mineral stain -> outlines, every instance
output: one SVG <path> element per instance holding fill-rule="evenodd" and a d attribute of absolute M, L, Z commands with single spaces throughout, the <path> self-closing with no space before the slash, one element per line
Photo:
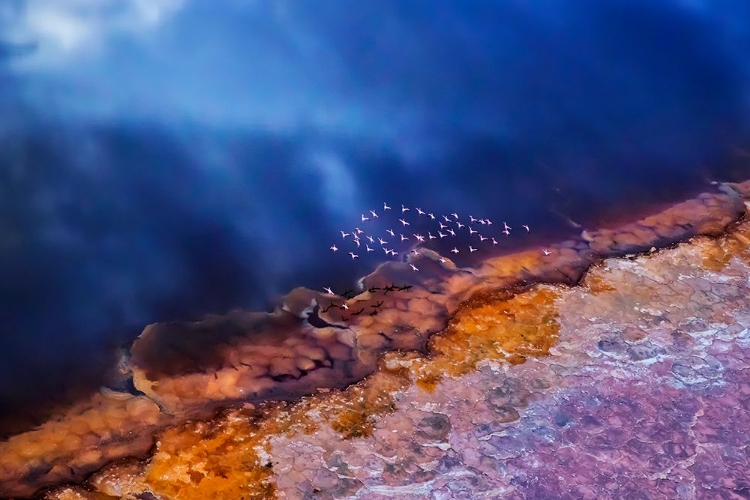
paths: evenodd
<path fill-rule="evenodd" d="M 549 349 L 557 340 L 560 326 L 555 305 L 559 293 L 549 286 L 538 286 L 513 296 L 509 291 L 479 293 L 460 307 L 444 332 L 434 335 L 430 342 L 431 356 L 415 368 L 416 382 L 419 387 L 429 391 L 434 390 L 444 375 L 457 377 L 474 371 L 481 361 L 503 360 L 513 364 L 520 364 L 528 357 L 544 356 L 549 354 Z"/>
<path fill-rule="evenodd" d="M 745 263 L 750 264 L 750 231 L 745 224 L 730 229 L 725 237 L 721 240 L 713 240 L 709 248 L 703 252 L 703 266 L 716 272 L 724 270 L 734 257 Z"/>

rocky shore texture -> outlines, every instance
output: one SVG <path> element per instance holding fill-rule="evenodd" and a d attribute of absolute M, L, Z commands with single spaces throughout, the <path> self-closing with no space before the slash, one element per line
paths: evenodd
<path fill-rule="evenodd" d="M 7 497 L 37 495 L 47 499 L 364 498 L 370 499 L 535 498 L 749 498 L 750 486 L 747 446 L 750 442 L 750 220 L 750 183 L 725 185 L 618 228 L 584 231 L 580 239 L 561 242 L 547 256 L 537 249 L 486 259 L 470 267 L 459 267 L 426 250 L 416 260 L 421 272 L 413 273 L 405 263 L 388 262 L 362 281 L 365 289 L 395 282 L 413 287 L 403 291 L 366 291 L 346 301 L 350 309 L 378 313 L 353 316 L 335 308 L 319 313 L 332 299 L 307 289 L 294 290 L 273 314 L 237 312 L 191 324 L 150 325 L 132 347 L 128 364 L 140 396 L 107 390 L 63 412 L 36 429 L 0 442 L 0 494 Z"/>

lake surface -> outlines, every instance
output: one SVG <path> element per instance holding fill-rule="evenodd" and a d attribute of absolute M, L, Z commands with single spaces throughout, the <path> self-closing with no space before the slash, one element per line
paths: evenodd
<path fill-rule="evenodd" d="M 340 2 L 228 2 L 219 9 L 193 0 L 151 2 L 152 7 L 105 8 L 86 1 L 75 7 L 49 0 L 0 3 L 0 311 L 0 421 L 9 422 L 49 398 L 98 386 L 118 347 L 130 341 L 150 322 L 194 318 L 240 308 L 266 309 L 294 286 L 347 288 L 381 261 L 380 252 L 352 261 L 345 253 L 328 250 L 371 209 L 417 207 L 438 215 L 469 214 L 515 228 L 498 250 L 549 243 L 657 204 L 685 198 L 715 182 L 750 178 L 749 102 L 750 4 L 740 1 L 471 2 L 394 1 L 360 4 Z"/>

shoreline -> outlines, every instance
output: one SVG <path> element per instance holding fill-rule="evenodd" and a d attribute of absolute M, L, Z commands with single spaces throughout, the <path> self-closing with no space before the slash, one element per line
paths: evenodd
<path fill-rule="evenodd" d="M 157 434 L 193 419 L 205 419 L 221 407 L 246 405 L 250 413 L 258 412 L 264 401 L 293 401 L 326 390 L 342 390 L 380 371 L 387 352 L 426 353 L 435 349 L 434 334 L 442 331 L 473 298 L 501 290 L 526 290 L 537 283 L 577 285 L 593 265 L 607 258 L 635 255 L 672 246 L 698 236 L 721 237 L 731 225 L 746 217 L 750 188 L 748 182 L 716 185 L 715 189 L 619 228 L 585 231 L 581 238 L 549 246 L 551 256 L 534 249 L 486 259 L 474 268 L 458 268 L 450 261 L 440 264 L 438 255 L 427 251 L 412 261 L 420 266 L 420 274 L 406 272 L 407 263 L 387 262 L 363 279 L 365 288 L 375 287 L 381 290 L 360 293 L 346 302 L 350 309 L 370 309 L 379 302 L 385 302 L 374 316 L 345 316 L 338 309 L 318 315 L 328 326 L 314 327 L 303 319 L 313 307 L 329 302 L 324 294 L 306 289 L 293 289 L 273 313 L 232 312 L 223 316 L 210 316 L 199 322 L 149 325 L 132 345 L 129 364 L 139 396 L 108 390 L 78 404 L 30 432 L 19 434 L 0 444 L 0 495 L 30 495 L 40 488 L 81 479 L 109 463 L 132 455 L 144 456 L 152 446 Z M 395 282 L 414 288 L 385 295 L 382 289 Z M 504 357 L 507 363 L 523 362 L 531 356 L 516 353 Z M 431 374 L 424 374 L 422 387 L 432 387 Z"/>

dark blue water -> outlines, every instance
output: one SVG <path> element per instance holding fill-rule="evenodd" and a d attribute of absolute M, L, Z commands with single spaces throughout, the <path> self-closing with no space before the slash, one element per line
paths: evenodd
<path fill-rule="evenodd" d="M 503 240 L 503 247 L 539 245 L 576 232 L 566 219 L 590 226 L 648 204 L 687 197 L 709 182 L 747 178 L 750 170 L 736 149 L 749 146 L 748 107 L 750 36 L 750 4 L 744 1 L 527 1 L 229 2 L 220 8 L 193 0 L 156 18 L 124 8 L 99 11 L 100 29 L 87 31 L 83 20 L 72 38 L 38 26 L 39 3 L 0 0 L 0 409 L 3 418 L 71 388 L 97 386 L 112 351 L 153 321 L 196 318 L 238 307 L 264 308 L 293 286 L 344 288 L 377 264 L 380 254 L 352 262 L 327 248 L 369 208 L 405 204 L 444 214 L 455 211 L 533 228 L 532 233 Z M 55 3 L 61 21 L 86 17 Z"/>

